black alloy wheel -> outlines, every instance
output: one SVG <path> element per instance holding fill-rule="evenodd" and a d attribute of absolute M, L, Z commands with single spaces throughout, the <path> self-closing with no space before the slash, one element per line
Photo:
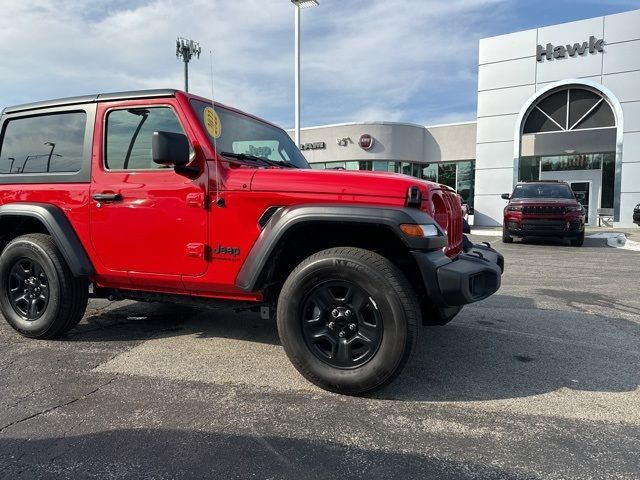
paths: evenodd
<path fill-rule="evenodd" d="M 34 321 L 41 317 L 48 305 L 49 301 L 49 282 L 46 274 L 43 268 L 37 261 L 27 258 L 20 258 L 11 267 L 7 284 L 9 298 L 11 306 L 16 313 L 25 320 L 30 321 Z"/>
<path fill-rule="evenodd" d="M 296 369 L 311 382 L 324 389 L 342 394 L 361 395 L 384 387 L 400 373 L 410 357 L 416 343 L 421 313 L 415 292 L 401 271 L 388 259 L 374 252 L 354 247 L 334 247 L 314 254 L 304 260 L 290 273 L 281 290 L 277 306 L 277 322 L 279 335 L 286 354 Z"/>
<path fill-rule="evenodd" d="M 348 369 L 360 367 L 370 360 L 377 352 L 383 338 L 383 321 L 375 301 L 365 290 L 349 281 L 331 281 L 320 285 L 311 291 L 303 305 L 301 313 L 302 329 L 306 344 L 317 358 L 335 368 Z"/>
<path fill-rule="evenodd" d="M 41 233 L 33 233 L 20 236 L 10 241 L 0 254 L 0 312 L 5 319 L 16 331 L 29 338 L 48 339 L 57 337 L 74 328 L 82 318 L 86 309 L 88 298 L 88 279 L 74 277 L 67 264 L 64 257 L 51 237 Z"/>

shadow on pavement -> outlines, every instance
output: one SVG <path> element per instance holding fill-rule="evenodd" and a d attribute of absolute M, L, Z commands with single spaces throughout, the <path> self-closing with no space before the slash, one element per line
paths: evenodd
<path fill-rule="evenodd" d="M 385 398 L 416 401 L 479 401 L 525 397 L 552 392 L 564 387 L 576 390 L 600 392 L 633 392 L 640 384 L 640 342 L 636 340 L 640 334 L 640 324 L 618 318 L 610 318 L 585 313 L 563 312 L 562 318 L 556 318 L 559 312 L 552 310 L 536 310 L 531 299 L 496 295 L 487 301 L 487 305 L 499 312 L 487 317 L 479 312 L 473 314 L 473 321 L 454 320 L 444 327 L 427 327 L 421 330 L 417 350 L 404 372 L 395 382 L 375 396 Z M 521 330 L 517 323 L 530 320 L 538 324 L 530 331 Z M 516 317 L 527 310 L 532 318 L 524 320 Z M 606 302 L 589 293 L 592 302 Z M 616 343 L 625 334 L 625 343 Z M 618 308 L 636 308 L 632 306 L 618 306 Z"/>
<path fill-rule="evenodd" d="M 86 342 L 130 341 L 141 341 L 164 336 L 196 335 L 200 338 L 210 338 L 214 337 L 238 339 L 275 345 L 280 345 L 274 322 L 262 320 L 255 312 L 236 312 L 230 309 L 203 309 L 188 307 L 176 304 L 133 302 L 124 302 L 122 306 L 103 311 L 93 308 L 79 325 L 61 339 L 65 341 Z"/>
<path fill-rule="evenodd" d="M 478 312 L 468 313 L 474 321 L 455 320 L 445 327 L 424 327 L 420 329 L 418 347 L 402 375 L 374 397 L 413 401 L 460 401 L 517 398 L 553 392 L 563 387 L 587 391 L 620 392 L 634 391 L 640 384 L 639 349 L 632 343 L 639 329 L 638 324 L 619 318 L 607 318 L 586 313 L 563 312 L 561 319 L 556 319 L 558 312 L 551 310 L 537 310 L 532 299 L 499 294 L 486 301 L 486 305 L 497 312 L 487 317 Z M 191 335 L 200 338 L 227 338 L 274 345 L 280 345 L 274 322 L 261 320 L 257 314 L 225 311 L 186 309 L 173 305 L 133 303 L 90 318 L 67 336 L 67 340 L 99 342 L 123 340 L 139 340 L 168 336 Z M 612 352 L 601 342 L 609 337 L 613 343 L 623 333 L 628 335 L 629 352 Z M 521 331 L 516 316 L 528 311 L 532 322 L 537 322 L 536 335 Z M 591 294 L 586 298 L 575 298 L 576 302 L 592 301 L 604 306 L 607 301 Z M 612 308 L 636 308 L 632 306 L 611 305 Z M 618 344 L 619 351 L 626 348 L 624 344 Z M 589 336 L 592 329 L 599 337 Z"/>
<path fill-rule="evenodd" d="M 423 456 L 362 449 L 325 442 L 290 438 L 249 436 L 174 430 L 126 429 L 44 440 L 0 439 L 0 476 L 6 478 L 52 478 L 60 479 L 95 478 L 160 478 L 185 479 L 200 478 L 241 479 L 250 478 L 309 479 L 410 478 L 457 479 L 475 478 L 492 479 L 526 478 L 504 470 L 461 461 L 430 458 Z"/>
<path fill-rule="evenodd" d="M 606 308 L 612 311 L 616 311 L 638 315 L 640 319 L 640 308 L 634 305 L 618 301 L 610 296 L 601 294 L 591 291 L 575 290 L 571 291 L 565 289 L 561 290 L 553 289 L 537 289 L 535 294 L 548 296 L 565 302 L 568 307 L 575 310 L 583 312 L 588 312 L 590 306 Z"/>

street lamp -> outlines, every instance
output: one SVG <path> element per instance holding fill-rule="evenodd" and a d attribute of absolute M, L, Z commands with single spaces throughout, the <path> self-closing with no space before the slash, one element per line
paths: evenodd
<path fill-rule="evenodd" d="M 188 92 L 188 64 L 194 55 L 199 58 L 201 52 L 201 48 L 198 42 L 194 42 L 193 40 L 178 37 L 176 41 L 176 59 L 182 59 L 184 63 L 185 87 L 185 91 Z"/>
<path fill-rule="evenodd" d="M 295 7 L 295 78 L 295 139 L 296 147 L 300 148 L 300 10 L 304 8 L 311 8 L 319 5 L 318 0 L 291 0 Z"/>

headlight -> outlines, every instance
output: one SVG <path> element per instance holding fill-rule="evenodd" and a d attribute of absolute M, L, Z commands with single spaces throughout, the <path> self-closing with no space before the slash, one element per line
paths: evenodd
<path fill-rule="evenodd" d="M 522 206 L 516 206 L 510 205 L 506 207 L 507 212 L 508 211 L 522 211 Z"/>
<path fill-rule="evenodd" d="M 572 206 L 566 207 L 566 212 L 569 213 L 582 213 L 583 211 L 583 207 L 579 205 L 577 206 Z"/>
<path fill-rule="evenodd" d="M 401 224 L 400 228 L 403 233 L 408 236 L 421 238 L 428 237 L 433 237 L 440 236 L 440 232 L 436 226 L 432 224 L 425 225 L 407 224 Z"/>

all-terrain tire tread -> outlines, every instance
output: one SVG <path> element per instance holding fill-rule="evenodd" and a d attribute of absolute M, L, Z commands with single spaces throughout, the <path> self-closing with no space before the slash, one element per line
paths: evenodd
<path fill-rule="evenodd" d="M 88 285 L 85 279 L 74 277 L 55 243 L 50 235 L 39 233 L 33 233 L 20 236 L 12 240 L 4 250 L 8 249 L 14 244 L 23 241 L 30 241 L 40 246 L 52 262 L 57 273 L 60 284 L 61 299 L 58 313 L 56 319 L 46 331 L 33 338 L 48 339 L 57 337 L 75 327 L 83 317 L 88 303 Z"/>
<path fill-rule="evenodd" d="M 326 385 L 322 380 L 307 369 L 299 360 L 288 355 L 290 360 L 303 376 L 313 383 L 336 393 L 355 395 L 363 395 L 369 392 L 380 389 L 393 381 L 401 371 L 410 358 L 417 343 L 417 330 L 421 320 L 420 315 L 420 309 L 413 289 L 406 278 L 392 262 L 383 256 L 371 251 L 354 247 L 335 247 L 317 252 L 304 260 L 292 271 L 289 278 L 295 277 L 297 272 L 301 270 L 307 265 L 319 259 L 347 257 L 357 260 L 381 272 L 399 297 L 406 315 L 407 329 L 407 346 L 402 357 L 391 375 L 378 384 L 371 387 L 366 390 L 352 391 L 347 389 Z M 286 281 L 282 290 L 289 288 L 290 284 Z"/>

